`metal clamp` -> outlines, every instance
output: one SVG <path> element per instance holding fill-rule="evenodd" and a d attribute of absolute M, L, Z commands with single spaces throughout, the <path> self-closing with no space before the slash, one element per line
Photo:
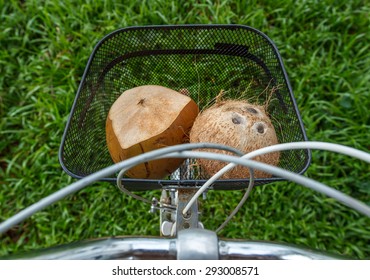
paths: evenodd
<path fill-rule="evenodd" d="M 219 259 L 219 249 L 218 238 L 215 232 L 203 229 L 186 229 L 178 232 L 177 241 L 177 260 L 215 260 Z"/>

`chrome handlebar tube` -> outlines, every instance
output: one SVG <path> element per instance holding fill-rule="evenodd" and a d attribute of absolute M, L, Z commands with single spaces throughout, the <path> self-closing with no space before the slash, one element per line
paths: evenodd
<path fill-rule="evenodd" d="M 255 241 L 242 241 L 219 239 L 213 231 L 202 229 L 188 229 L 179 231 L 177 237 L 173 238 L 153 237 L 116 237 L 77 242 L 71 244 L 58 246 L 21 255 L 12 256 L 8 259 L 24 259 L 61 260 L 65 259 L 72 260 L 91 260 L 95 259 L 112 260 L 134 260 L 138 259 L 149 260 L 159 259 L 200 260 L 230 260 L 234 259 L 263 260 L 319 259 L 342 259 L 342 257 L 305 249 L 290 245 L 286 245 L 269 242 Z"/>

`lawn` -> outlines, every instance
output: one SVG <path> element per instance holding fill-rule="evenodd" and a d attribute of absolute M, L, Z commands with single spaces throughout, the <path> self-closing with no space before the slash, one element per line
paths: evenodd
<path fill-rule="evenodd" d="M 126 1 L 122 4 L 115 1 L 30 1 L 0 0 L 0 16 L 2 24 L 0 37 L 0 222 L 8 218 L 24 208 L 74 181 L 62 171 L 58 159 L 58 152 L 64 128 L 88 59 L 94 47 L 102 37 L 122 27 L 142 25 L 189 24 L 241 24 L 251 26 L 264 32 L 276 43 L 284 62 L 309 139 L 346 145 L 369 152 L 370 148 L 370 92 L 370 6 L 363 1 L 285 1 L 281 0 L 255 1 L 183 1 Z M 292 183 L 281 182 L 255 188 L 246 204 L 225 229 L 220 233 L 221 237 L 278 241 L 346 255 L 352 258 L 370 259 L 370 219 L 322 195 Z M 91 238 L 116 235 L 158 235 L 159 216 L 148 214 L 148 207 L 121 194 L 115 186 L 105 183 L 97 183 L 41 211 L 0 237 L 0 256 Z M 306 175 L 346 193 L 370 205 L 370 178 L 369 165 L 349 157 L 321 151 L 313 151 L 312 163 Z M 210 192 L 206 201 L 202 202 L 204 224 L 211 230 L 219 226 L 241 197 L 241 192 Z M 158 192 L 142 194 L 149 199 Z"/>

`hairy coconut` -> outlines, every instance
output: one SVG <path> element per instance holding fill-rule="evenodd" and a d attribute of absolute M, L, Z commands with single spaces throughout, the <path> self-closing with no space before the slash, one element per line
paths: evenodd
<path fill-rule="evenodd" d="M 106 122 L 106 138 L 109 151 L 114 162 L 118 162 L 149 151 L 164 147 L 188 142 L 190 130 L 196 117 L 199 112 L 198 106 L 191 98 L 166 87 L 154 85 L 146 85 L 133 88 L 126 91 L 117 99 L 111 107 Z M 143 178 L 160 179 L 171 173 L 179 167 L 184 159 L 163 159 L 143 163 L 131 169 L 125 174 L 132 178 Z"/>
<path fill-rule="evenodd" d="M 198 115 L 195 121 L 190 134 L 190 142 L 195 143 L 202 142 L 206 142 L 222 144 L 234 147 L 245 153 L 248 153 L 257 149 L 279 143 L 273 126 L 263 106 L 248 103 L 244 101 L 236 100 L 227 100 L 218 102 Z M 197 160 L 206 176 L 211 176 L 221 169 L 227 163 L 219 161 L 201 159 Z M 249 168 L 238 166 L 223 175 L 222 179 L 245 178 L 249 177 Z M 273 165 L 278 165 L 280 154 L 277 152 L 260 156 L 253 159 L 258 161 Z M 271 175 L 255 169 L 254 174 L 255 178 L 266 178 L 271 177 Z M 219 151 L 219 153 L 230 154 L 229 152 Z"/>

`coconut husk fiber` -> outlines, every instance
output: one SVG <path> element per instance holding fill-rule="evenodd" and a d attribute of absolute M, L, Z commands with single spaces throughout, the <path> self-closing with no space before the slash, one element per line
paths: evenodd
<path fill-rule="evenodd" d="M 238 100 L 227 100 L 217 102 L 212 106 L 200 113 L 194 123 L 190 135 L 190 143 L 206 142 L 222 144 L 234 147 L 245 153 L 248 153 L 258 149 L 279 143 L 278 141 L 274 127 L 263 106 L 247 103 L 249 102 Z M 209 177 L 213 175 L 228 163 L 203 159 L 198 159 L 197 162 L 200 166 L 204 177 Z M 221 176 L 222 179 L 237 179 L 249 177 L 249 168 L 238 166 Z M 280 153 L 276 152 L 257 157 L 253 159 L 257 161 L 277 166 L 279 162 Z M 254 170 L 254 178 L 269 178 L 271 175 L 259 170 Z M 230 152 L 222 151 L 217 151 L 218 153 L 231 154 Z M 205 151 L 215 152 L 215 150 L 201 149 Z"/>

